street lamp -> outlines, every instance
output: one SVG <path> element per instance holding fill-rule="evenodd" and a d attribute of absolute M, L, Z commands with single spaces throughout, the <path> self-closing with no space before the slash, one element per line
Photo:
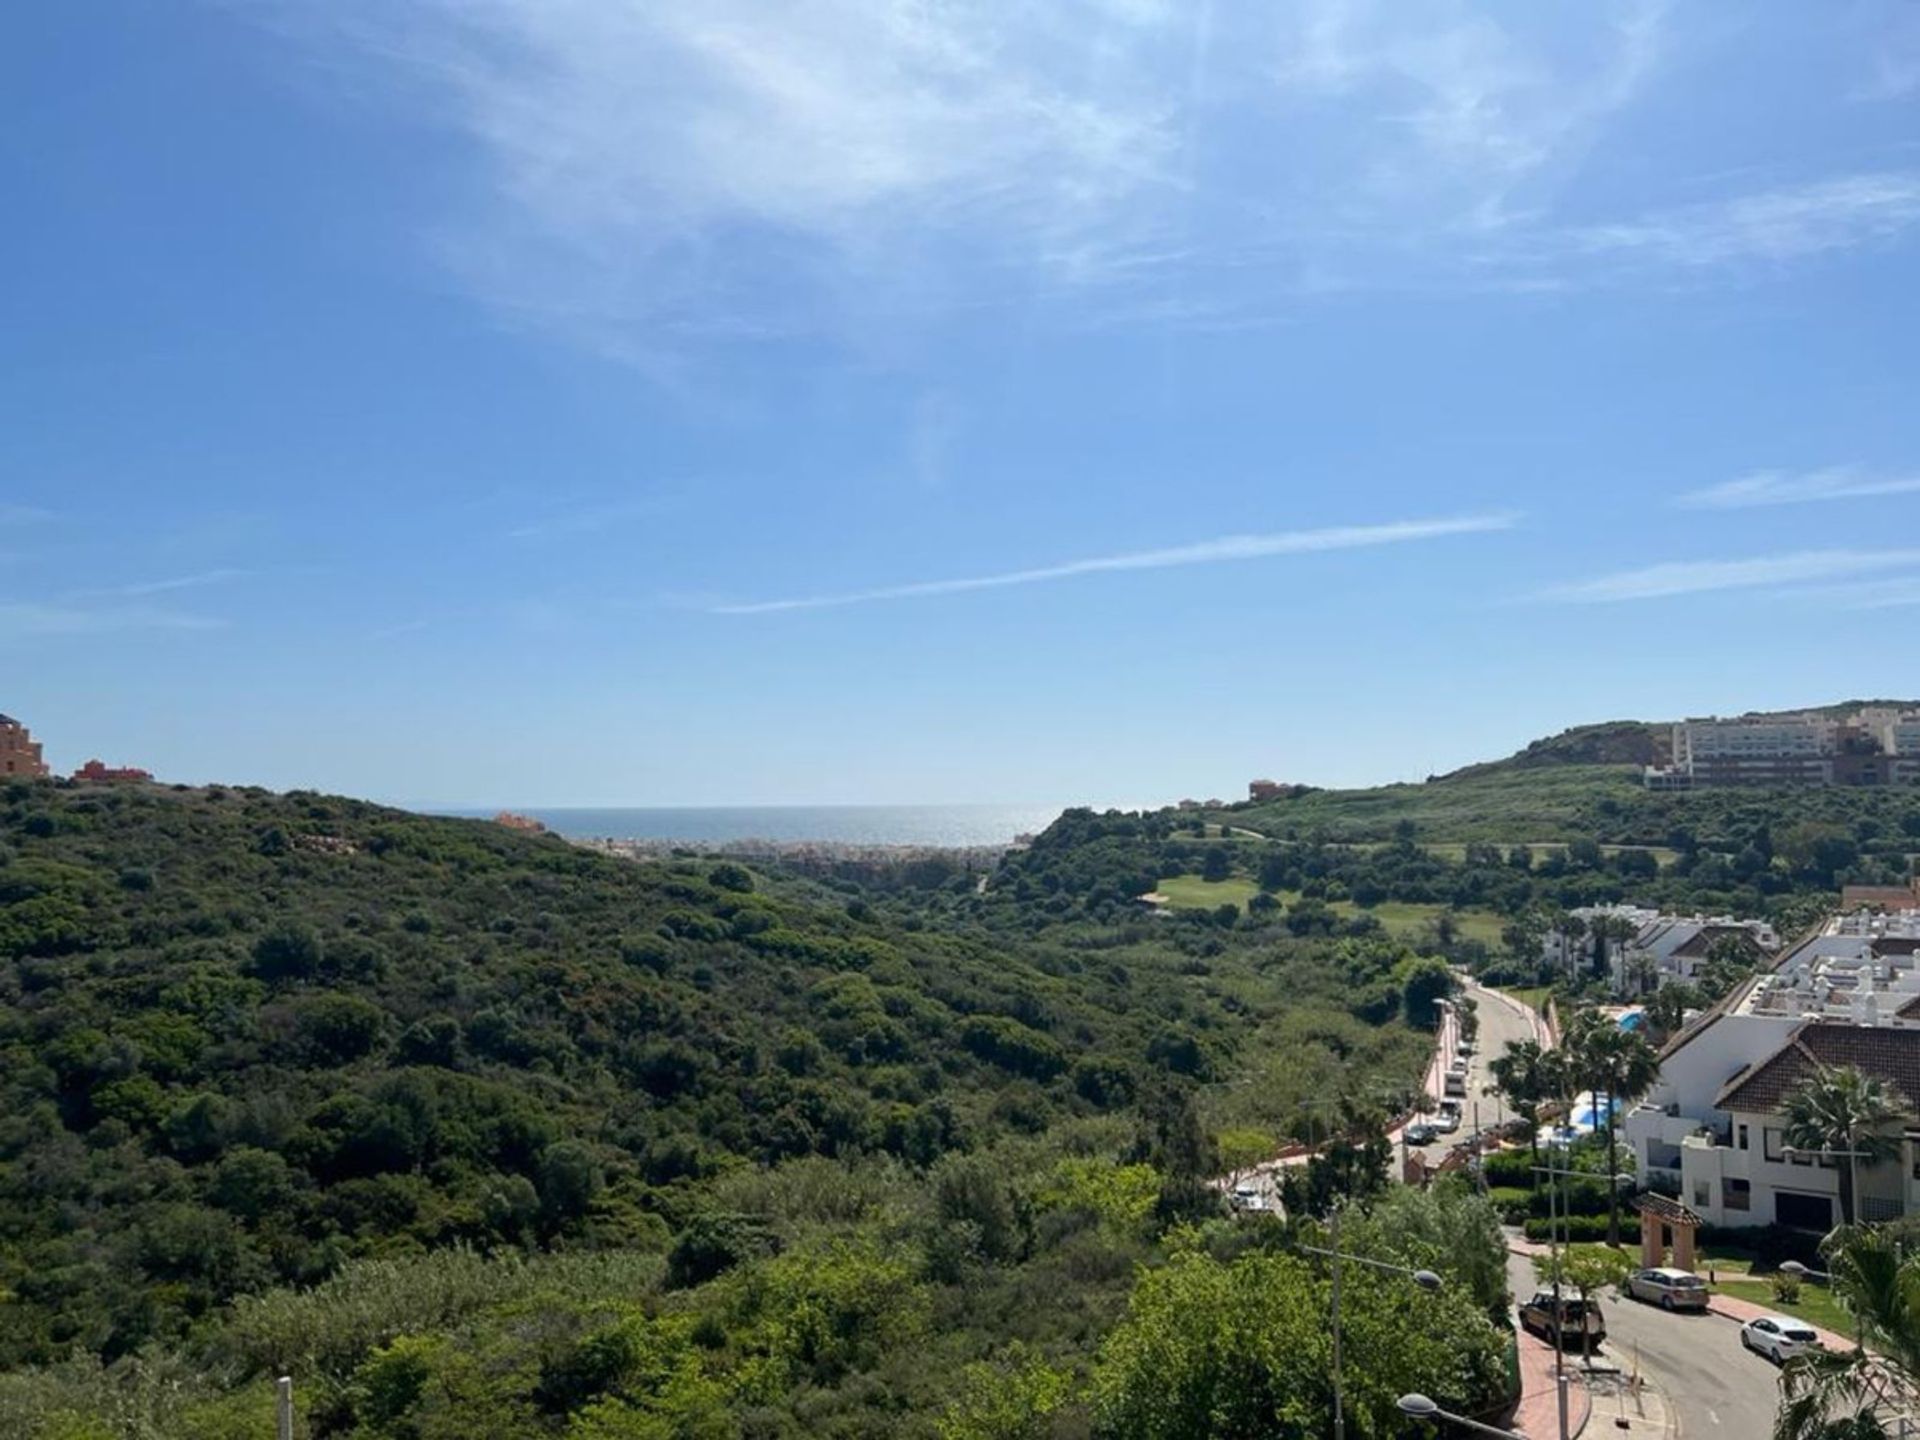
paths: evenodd
<path fill-rule="evenodd" d="M 1553 1267 L 1554 1322 L 1553 1328 L 1559 1440 L 1570 1440 L 1570 1413 L 1568 1383 L 1564 1365 L 1563 1328 L 1564 1314 L 1561 1291 L 1563 1267 L 1560 1254 L 1559 1178 L 1609 1179 L 1616 1184 L 1633 1184 L 1637 1180 L 1633 1174 L 1622 1172 L 1606 1177 L 1560 1167 L 1533 1166 L 1533 1172 L 1551 1177 L 1549 1185 L 1550 1250 Z"/>
<path fill-rule="evenodd" d="M 1799 1261 L 1790 1259 L 1781 1263 L 1777 1269 L 1783 1273 L 1802 1283 L 1810 1279 L 1831 1284 L 1834 1278 L 1830 1273 L 1813 1269 Z M 1864 1344 L 1864 1322 L 1862 1317 L 1857 1311 L 1853 1314 L 1856 1344 Z"/>
<path fill-rule="evenodd" d="M 1331 1248 L 1325 1248 L 1299 1243 L 1295 1246 L 1300 1251 L 1329 1259 L 1331 1275 L 1331 1311 L 1333 1414 L 1333 1440 L 1345 1440 L 1345 1428 L 1342 1359 L 1341 1280 L 1343 1262 L 1351 1262 L 1384 1272 L 1402 1275 L 1412 1279 L 1422 1290 L 1432 1293 L 1442 1288 L 1444 1282 L 1438 1274 L 1428 1269 L 1416 1269 L 1364 1256 L 1344 1253 L 1339 1247 L 1341 1209 L 1335 1208 L 1330 1219 Z"/>
<path fill-rule="evenodd" d="M 1446 1411 L 1424 1394 L 1416 1392 L 1401 1396 L 1397 1403 L 1401 1412 L 1417 1419 L 1430 1420 L 1444 1420 L 1482 1434 L 1498 1437 L 1502 1440 L 1526 1440 L 1525 1436 L 1515 1432 L 1483 1424 L 1470 1418 Z"/>

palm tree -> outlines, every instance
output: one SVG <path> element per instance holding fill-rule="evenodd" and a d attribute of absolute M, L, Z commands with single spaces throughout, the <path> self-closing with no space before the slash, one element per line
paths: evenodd
<path fill-rule="evenodd" d="M 1903 1110 L 1889 1096 L 1883 1083 L 1852 1066 L 1821 1068 L 1786 1097 L 1784 1137 L 1789 1147 L 1806 1152 L 1839 1152 L 1846 1163 L 1838 1168 L 1843 1224 L 1855 1224 L 1854 1172 L 1859 1164 L 1871 1166 L 1896 1154 L 1900 1142 L 1884 1131 L 1903 1119 Z"/>
<path fill-rule="evenodd" d="M 1784 1366 L 1773 1440 L 1891 1440 L 1886 1416 L 1910 1408 L 1920 1390 L 1920 1255 L 1903 1257 L 1898 1239 L 1874 1227 L 1837 1230 L 1825 1246 L 1833 1294 L 1854 1319 L 1862 1344 L 1847 1352 L 1812 1351 L 1791 1360 Z"/>
<path fill-rule="evenodd" d="M 1598 978 L 1605 978 L 1609 972 L 1609 943 L 1616 940 L 1623 943 L 1637 936 L 1638 927 L 1623 916 L 1601 915 L 1595 917 L 1588 927 L 1594 942 L 1592 962 L 1593 974 Z"/>
<path fill-rule="evenodd" d="M 1508 1043 L 1504 1053 L 1490 1061 L 1489 1070 L 1497 1088 L 1517 1114 L 1528 1122 L 1530 1150 L 1537 1161 L 1537 1128 L 1539 1107 L 1547 1100 L 1563 1098 L 1568 1086 L 1564 1053 L 1544 1048 L 1534 1039 Z"/>
<path fill-rule="evenodd" d="M 1588 924 L 1585 918 L 1570 913 L 1561 915 L 1554 924 L 1554 928 L 1561 936 L 1567 971 L 1570 978 L 1577 973 L 1577 947 L 1580 940 L 1588 934 Z"/>
<path fill-rule="evenodd" d="M 1650 1043 L 1636 1031 L 1622 1030 L 1614 1020 L 1596 1009 L 1579 1012 L 1568 1027 L 1565 1043 L 1571 1066 L 1582 1085 L 1596 1094 L 1606 1139 L 1607 1170 L 1610 1175 L 1617 1166 L 1617 1107 L 1639 1100 L 1652 1086 L 1659 1074 L 1659 1058 Z M 1620 1244 L 1619 1186 L 1609 1184 L 1609 1245 Z"/>
<path fill-rule="evenodd" d="M 1677 980 L 1658 988 L 1646 1001 L 1644 1006 L 1648 1027 L 1664 1040 L 1676 1033 L 1682 1028 L 1687 1010 L 1704 1008 L 1707 1002 L 1699 988 L 1688 982 Z"/>

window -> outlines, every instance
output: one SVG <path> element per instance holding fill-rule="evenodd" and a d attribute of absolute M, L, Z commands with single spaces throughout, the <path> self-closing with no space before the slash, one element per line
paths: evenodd
<path fill-rule="evenodd" d="M 1779 1129 L 1766 1126 L 1763 1130 L 1763 1156 L 1768 1161 L 1777 1162 L 1785 1160 L 1783 1132 Z"/>
<path fill-rule="evenodd" d="M 1694 1183 L 1693 1192 L 1693 1203 L 1699 1207 L 1709 1207 L 1711 1203 L 1711 1183 L 1703 1180 L 1698 1180 Z"/>
<path fill-rule="evenodd" d="M 1736 1134 L 1737 1138 L 1736 1143 L 1738 1150 L 1745 1151 L 1749 1149 L 1749 1128 L 1747 1124 L 1743 1123 L 1738 1125 Z"/>
<path fill-rule="evenodd" d="M 1723 1180 L 1723 1208 L 1732 1211 L 1749 1211 L 1751 1207 L 1751 1182 L 1745 1179 L 1727 1178 Z"/>

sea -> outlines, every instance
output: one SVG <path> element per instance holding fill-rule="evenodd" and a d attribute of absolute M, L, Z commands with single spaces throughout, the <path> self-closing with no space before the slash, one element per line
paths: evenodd
<path fill-rule="evenodd" d="M 576 839 L 637 839 L 713 843 L 747 840 L 874 845 L 954 847 L 1006 845 L 1020 835 L 1040 832 L 1060 814 L 1060 806 L 964 804 L 936 805 L 751 806 L 664 808 L 561 808 L 515 807 L 515 813 L 531 816 L 565 837 Z M 441 813 L 488 818 L 499 810 L 461 809 Z"/>

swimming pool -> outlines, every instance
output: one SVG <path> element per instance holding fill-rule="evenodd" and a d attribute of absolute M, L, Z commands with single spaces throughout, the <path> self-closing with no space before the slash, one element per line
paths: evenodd
<path fill-rule="evenodd" d="M 1630 1032 L 1639 1030 L 1645 1023 L 1645 1016 L 1644 1011 L 1638 1009 L 1629 1011 L 1621 1016 L 1618 1022 L 1619 1029 Z"/>

